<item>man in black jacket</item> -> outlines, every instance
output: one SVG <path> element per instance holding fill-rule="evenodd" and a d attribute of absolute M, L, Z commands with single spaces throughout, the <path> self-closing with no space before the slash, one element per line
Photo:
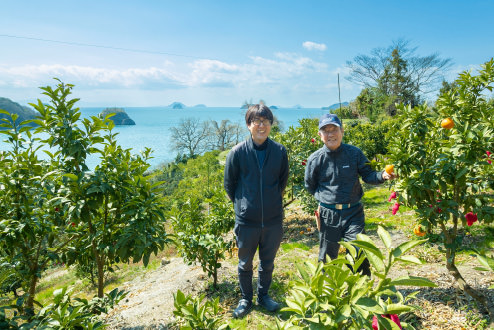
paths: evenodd
<path fill-rule="evenodd" d="M 337 258 L 340 240 L 348 241 L 355 240 L 357 235 L 364 232 L 364 209 L 360 201 L 363 196 L 363 192 L 359 177 L 365 182 L 371 184 L 380 184 L 389 179 L 394 179 L 396 175 L 381 171 L 376 171 L 372 169 L 368 160 L 361 150 L 354 146 L 342 143 L 344 129 L 341 122 L 335 114 L 326 114 L 320 118 L 318 134 L 324 144 L 321 148 L 310 155 L 307 161 L 305 173 L 305 186 L 309 193 L 314 195 L 319 204 L 316 214 L 320 240 L 319 261 L 325 262 L 327 255 L 332 259 Z M 370 264 L 366 259 L 359 270 L 370 277 Z"/>
<path fill-rule="evenodd" d="M 288 175 L 288 159 L 285 147 L 278 143 L 273 141 L 268 138 L 273 120 L 273 115 L 270 109 L 263 104 L 257 104 L 249 107 L 245 117 L 246 124 L 251 134 L 247 140 L 236 145 L 227 156 L 224 173 L 224 186 L 229 198 L 233 201 L 236 218 L 234 231 L 236 236 L 239 257 L 238 272 L 240 288 L 242 297 L 233 313 L 234 318 L 240 318 L 246 315 L 252 307 L 253 291 L 252 285 L 253 269 L 253 257 L 259 247 L 259 260 L 257 292 L 257 303 L 271 312 L 278 310 L 281 306 L 268 295 L 268 290 L 271 284 L 275 257 L 281 242 L 282 236 L 283 205 L 282 196 L 287 183 Z"/>

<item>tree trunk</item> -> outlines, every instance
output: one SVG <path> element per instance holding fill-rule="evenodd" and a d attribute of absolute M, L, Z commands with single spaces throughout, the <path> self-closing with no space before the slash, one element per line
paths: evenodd
<path fill-rule="evenodd" d="M 98 296 L 99 298 L 103 298 L 104 292 L 104 257 L 98 255 L 96 259 L 97 260 L 98 276 Z"/>
<path fill-rule="evenodd" d="M 104 288 L 104 258 L 99 252 L 96 247 L 96 243 L 93 239 L 92 246 L 92 248 L 93 256 L 97 266 L 98 284 L 98 296 L 99 298 L 103 298 Z"/>
<path fill-rule="evenodd" d="M 217 283 L 218 273 L 218 268 L 215 268 L 213 275 L 213 286 L 216 290 L 218 287 Z"/>
<path fill-rule="evenodd" d="M 26 314 L 30 315 L 34 315 L 34 300 L 38 278 L 35 273 L 34 275 L 33 273 L 29 286 L 28 298 L 26 304 Z"/>
<path fill-rule="evenodd" d="M 461 290 L 467 294 L 475 300 L 479 305 L 479 307 L 485 309 L 489 314 L 490 322 L 489 327 L 494 329 L 494 308 L 489 306 L 489 304 L 485 296 L 480 292 L 476 290 L 467 283 L 459 271 L 455 264 L 456 250 L 454 243 L 453 243 L 456 239 L 456 235 L 451 235 L 449 231 L 445 228 L 444 224 L 440 224 L 443 226 L 443 232 L 445 235 L 446 257 L 446 266 L 449 272 L 453 277 Z"/>

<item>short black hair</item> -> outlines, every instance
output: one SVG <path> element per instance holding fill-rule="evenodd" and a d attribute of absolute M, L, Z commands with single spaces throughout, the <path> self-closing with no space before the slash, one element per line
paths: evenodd
<path fill-rule="evenodd" d="M 250 105 L 245 115 L 245 121 L 247 125 L 251 125 L 250 124 L 254 119 L 259 117 L 263 117 L 269 120 L 272 125 L 273 123 L 274 117 L 269 107 L 263 104 L 253 104 L 255 105 Z"/>

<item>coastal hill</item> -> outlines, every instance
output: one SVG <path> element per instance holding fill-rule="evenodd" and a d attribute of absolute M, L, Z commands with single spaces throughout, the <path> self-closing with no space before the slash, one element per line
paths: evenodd
<path fill-rule="evenodd" d="M 25 120 L 35 119 L 35 117 L 39 115 L 39 113 L 25 106 L 21 106 L 21 105 L 7 98 L 0 97 L 0 109 L 7 111 L 9 113 L 17 114 L 19 116 L 18 121 L 21 122 Z M 5 114 L 0 114 L 0 118 L 8 118 L 9 116 Z"/>
<path fill-rule="evenodd" d="M 178 102 L 174 102 L 167 107 L 171 107 L 173 109 L 184 109 L 186 106 L 182 103 Z"/>
<path fill-rule="evenodd" d="M 323 110 L 332 110 L 337 109 L 341 106 L 340 105 L 339 103 L 335 103 L 335 104 L 325 107 L 320 108 Z M 345 107 L 349 105 L 349 102 L 342 102 L 341 105 L 343 107 Z"/>
<path fill-rule="evenodd" d="M 99 115 L 100 119 L 101 118 L 107 117 L 106 116 L 111 113 L 116 114 L 110 118 L 114 123 L 116 125 L 136 125 L 134 121 L 128 115 L 123 108 L 114 107 L 110 107 L 103 110 Z"/>

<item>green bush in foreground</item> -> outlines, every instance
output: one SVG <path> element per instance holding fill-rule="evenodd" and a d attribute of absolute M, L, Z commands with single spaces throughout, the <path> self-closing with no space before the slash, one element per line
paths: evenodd
<path fill-rule="evenodd" d="M 102 298 L 96 297 L 89 301 L 85 299 L 76 298 L 72 300 L 70 295 L 70 291 L 65 287 L 62 289 L 56 290 L 53 294 L 54 298 L 53 303 L 41 309 L 38 313 L 29 319 L 23 314 L 18 312 L 22 307 L 21 297 L 16 304 L 11 306 L 4 306 L 0 307 L 0 329 L 87 329 L 91 330 L 107 328 L 102 321 L 98 319 L 99 315 L 106 313 L 123 299 L 128 293 L 115 289 L 108 293 Z M 7 310 L 12 310 L 14 315 L 11 319 L 5 315 Z"/>
<path fill-rule="evenodd" d="M 325 264 L 320 263 L 315 265 L 305 261 L 306 269 L 299 266 L 300 279 L 292 287 L 286 300 L 287 306 L 281 310 L 289 313 L 290 317 L 285 321 L 277 319 L 277 329 L 354 329 L 371 328 L 373 317 L 385 314 L 399 314 L 413 311 L 416 307 L 405 304 L 410 300 L 414 298 L 417 292 L 405 297 L 397 290 L 396 286 L 420 286 L 435 287 L 436 285 L 427 279 L 419 277 L 406 276 L 395 279 L 388 278 L 389 271 L 396 262 L 408 262 L 421 264 L 420 260 L 413 256 L 404 254 L 414 247 L 426 241 L 418 240 L 405 242 L 394 248 L 389 233 L 379 226 L 378 233 L 388 255 L 384 255 L 368 236 L 361 234 L 357 236 L 357 240 L 351 242 L 340 242 L 349 252 L 346 256 L 330 261 Z M 364 255 L 368 258 L 372 266 L 372 274 L 378 282 L 370 281 L 368 277 L 353 273 L 352 269 L 357 269 L 364 259 Z M 380 328 L 388 329 L 398 329 L 397 325 L 385 317 L 377 317 Z M 403 329 L 413 328 L 402 322 Z M 363 253 L 354 248 L 359 247 Z"/>
<path fill-rule="evenodd" d="M 205 300 L 205 296 L 204 294 L 193 299 L 190 295 L 185 296 L 184 293 L 179 290 L 174 295 L 174 303 L 175 309 L 173 313 L 186 325 L 180 327 L 180 329 L 223 329 L 227 327 L 227 325 L 218 326 L 221 319 L 219 312 L 219 297 L 212 301 Z"/>

